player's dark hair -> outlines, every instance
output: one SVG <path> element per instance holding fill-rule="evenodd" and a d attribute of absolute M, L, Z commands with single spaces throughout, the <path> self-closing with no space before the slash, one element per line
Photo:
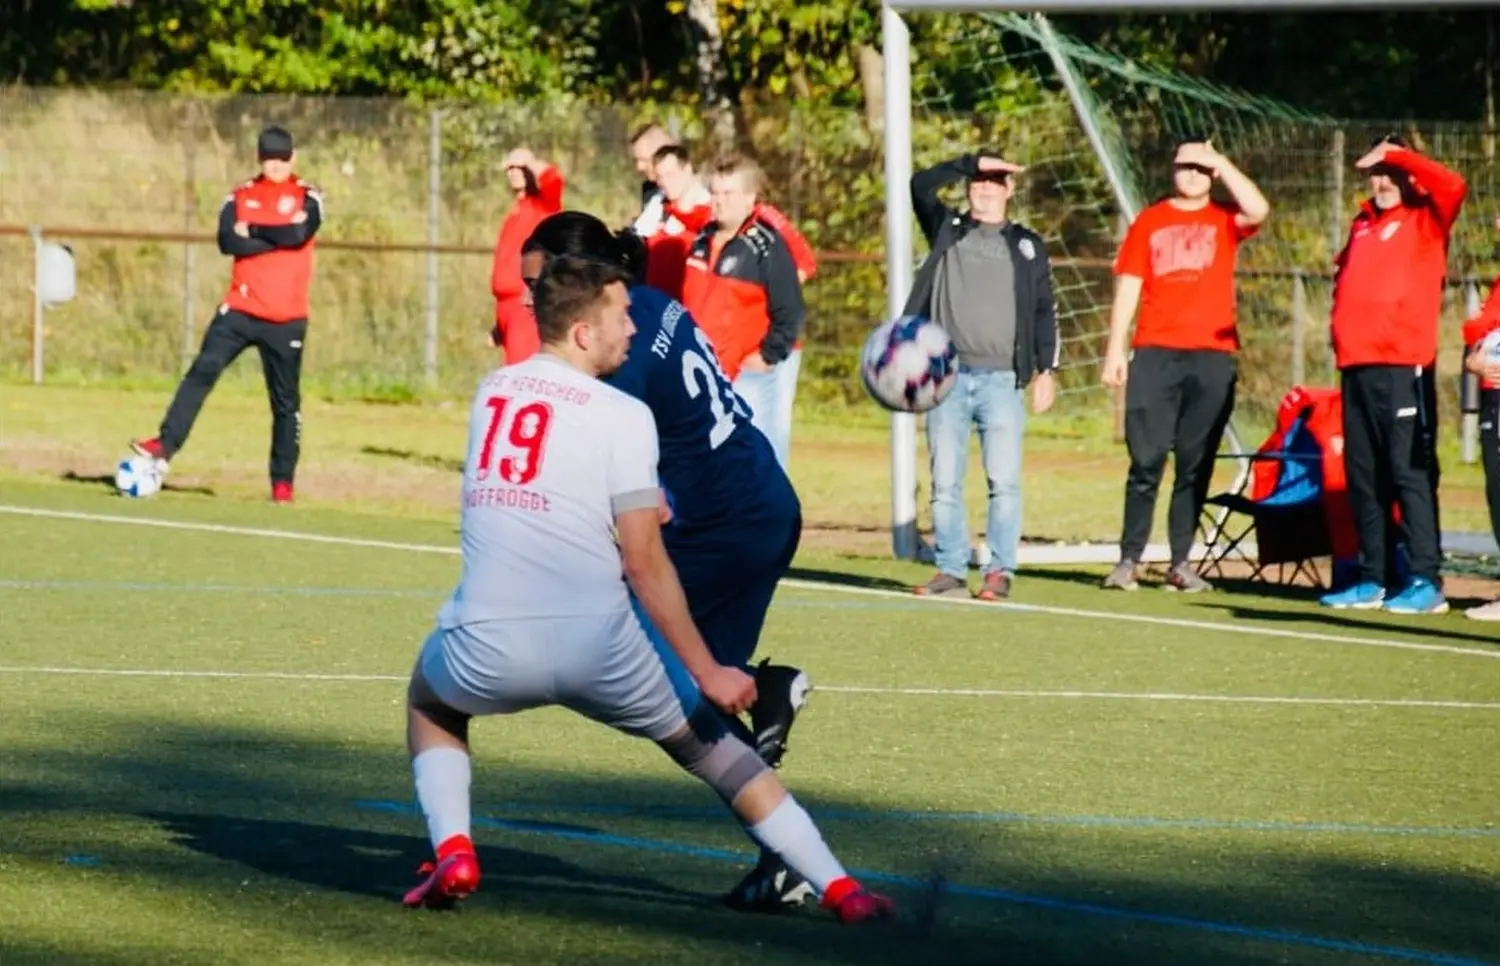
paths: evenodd
<path fill-rule="evenodd" d="M 556 343 L 566 338 L 573 324 L 581 320 L 586 320 L 604 298 L 605 290 L 614 283 L 629 285 L 629 279 L 623 268 L 587 257 L 564 255 L 551 259 L 538 277 L 533 288 L 534 310 L 541 342 Z"/>
<path fill-rule="evenodd" d="M 644 274 L 646 255 L 645 244 L 635 232 L 629 229 L 614 233 L 602 221 L 586 212 L 568 210 L 553 214 L 542 221 L 523 245 L 522 253 L 540 252 L 550 259 L 568 255 L 594 259 L 623 270 L 632 282 L 638 281 Z"/>
<path fill-rule="evenodd" d="M 1211 139 L 1209 135 L 1200 133 L 1191 133 L 1183 135 L 1176 140 L 1173 145 L 1170 152 L 1170 157 L 1175 159 L 1177 153 L 1182 147 L 1190 145 L 1201 145 L 1208 144 Z"/>
<path fill-rule="evenodd" d="M 664 145 L 653 154 L 652 159 L 653 164 L 659 163 L 669 157 L 674 158 L 683 166 L 688 166 L 692 164 L 690 152 L 685 146 L 676 143 Z"/>

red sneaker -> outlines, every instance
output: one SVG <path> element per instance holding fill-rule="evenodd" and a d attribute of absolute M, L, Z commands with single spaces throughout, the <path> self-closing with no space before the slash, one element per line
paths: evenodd
<path fill-rule="evenodd" d="M 159 437 L 131 441 L 130 446 L 133 451 L 141 456 L 163 461 L 168 459 L 165 449 Z"/>
<path fill-rule="evenodd" d="M 451 909 L 460 900 L 476 891 L 480 880 L 480 872 L 477 858 L 470 845 L 469 850 L 457 850 L 450 852 L 435 863 L 424 863 L 418 870 L 418 874 L 427 876 L 421 884 L 407 892 L 403 898 L 403 905 L 410 908 L 421 907 L 439 910 Z"/>
<path fill-rule="evenodd" d="M 844 923 L 854 923 L 877 919 L 893 918 L 896 911 L 894 903 L 887 897 L 867 890 L 852 877 L 846 876 L 831 883 L 820 901 L 822 907 L 832 912 Z"/>
<path fill-rule="evenodd" d="M 294 498 L 293 493 L 293 487 L 290 482 L 282 481 L 275 481 L 272 485 L 272 494 L 271 498 L 274 503 L 281 504 L 291 504 Z"/>

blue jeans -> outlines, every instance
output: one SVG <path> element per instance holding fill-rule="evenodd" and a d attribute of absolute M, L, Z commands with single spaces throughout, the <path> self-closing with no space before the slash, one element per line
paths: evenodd
<path fill-rule="evenodd" d="M 943 402 L 927 414 L 926 427 L 931 464 L 933 517 L 936 564 L 942 572 L 964 580 L 970 557 L 962 483 L 968 463 L 968 441 L 971 427 L 977 427 L 989 495 L 986 537 L 991 559 L 986 571 L 1016 573 L 1022 521 L 1021 474 L 1025 417 L 1024 394 L 1013 371 L 978 370 L 961 367 L 954 386 Z"/>
<path fill-rule="evenodd" d="M 734 382 L 734 389 L 751 408 L 751 421 L 770 441 L 778 462 L 784 471 L 788 468 L 791 428 L 797 380 L 800 370 L 801 350 L 796 350 L 766 373 L 742 370 Z"/>

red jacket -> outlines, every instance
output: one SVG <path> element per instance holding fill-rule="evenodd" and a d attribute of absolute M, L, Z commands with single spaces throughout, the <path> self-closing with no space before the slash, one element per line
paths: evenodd
<path fill-rule="evenodd" d="M 1497 277 L 1479 314 L 1466 322 L 1463 328 L 1463 339 L 1465 346 L 1476 346 L 1488 333 L 1500 330 L 1500 277 Z M 1481 384 L 1482 389 L 1500 389 L 1500 386 L 1484 380 Z"/>
<path fill-rule="evenodd" d="M 322 220 L 322 200 L 318 188 L 296 177 L 277 183 L 260 176 L 233 189 L 220 211 L 218 241 L 221 252 L 234 257 L 229 288 L 224 299 L 225 306 L 265 322 L 282 323 L 309 318 L 309 290 L 314 268 L 315 237 Z M 235 223 L 248 225 L 248 238 L 233 231 Z M 305 215 L 303 222 L 292 222 L 300 211 Z"/>
<path fill-rule="evenodd" d="M 652 233 L 644 239 L 647 249 L 645 284 L 665 293 L 678 300 L 682 299 L 685 264 L 689 251 L 698 235 L 712 220 L 712 209 L 708 193 L 699 187 L 674 203 L 663 200 L 663 217 Z"/>
<path fill-rule="evenodd" d="M 1435 360 L 1450 232 L 1468 191 L 1463 176 L 1414 151 L 1394 147 L 1385 155 L 1385 163 L 1409 174 L 1419 197 L 1416 202 L 1381 211 L 1367 201 L 1355 217 L 1346 246 L 1338 256 L 1331 322 L 1336 361 L 1339 369 L 1365 365 L 1428 366 Z"/>
<path fill-rule="evenodd" d="M 521 273 L 521 249 L 534 230 L 545 218 L 562 210 L 565 179 L 555 166 L 548 166 L 536 177 L 537 191 L 518 198 L 502 222 L 497 240 L 491 278 L 491 288 L 496 301 L 496 332 L 503 347 L 507 364 L 518 362 L 536 352 L 540 343 L 533 314 L 522 302 L 526 289 Z"/>
<path fill-rule="evenodd" d="M 818 266 L 815 253 L 805 238 L 785 215 L 773 206 L 765 203 L 760 203 L 756 205 L 755 216 L 783 237 L 790 251 L 800 277 L 804 282 L 813 278 L 817 271 Z"/>
<path fill-rule="evenodd" d="M 795 264 L 785 239 L 754 215 L 716 251 L 716 222 L 705 227 L 692 245 L 686 262 L 682 301 L 711 341 L 728 378 L 736 379 L 745 358 L 757 350 L 772 365 L 786 359 L 802 330 L 805 312 Z"/>

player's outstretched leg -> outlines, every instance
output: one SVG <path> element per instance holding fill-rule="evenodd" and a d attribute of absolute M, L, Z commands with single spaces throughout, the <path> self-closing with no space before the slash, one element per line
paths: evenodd
<path fill-rule="evenodd" d="M 754 840 L 781 860 L 819 896 L 821 906 L 846 923 L 893 916 L 896 908 L 888 898 L 868 890 L 850 877 L 829 849 L 808 813 L 796 802 L 777 777 L 748 744 L 726 732 L 720 720 L 705 709 L 694 715 L 688 726 L 659 742 L 664 751 L 686 770 L 710 786 L 728 804 Z"/>
<path fill-rule="evenodd" d="M 403 904 L 408 907 L 451 908 L 478 888 L 480 872 L 470 829 L 470 793 L 471 765 L 467 740 L 469 716 L 441 703 L 423 677 L 420 659 L 410 682 L 408 712 L 408 745 L 417 795 L 435 853 L 433 861 L 423 864 L 418 871 L 424 880 L 404 895 Z"/>

